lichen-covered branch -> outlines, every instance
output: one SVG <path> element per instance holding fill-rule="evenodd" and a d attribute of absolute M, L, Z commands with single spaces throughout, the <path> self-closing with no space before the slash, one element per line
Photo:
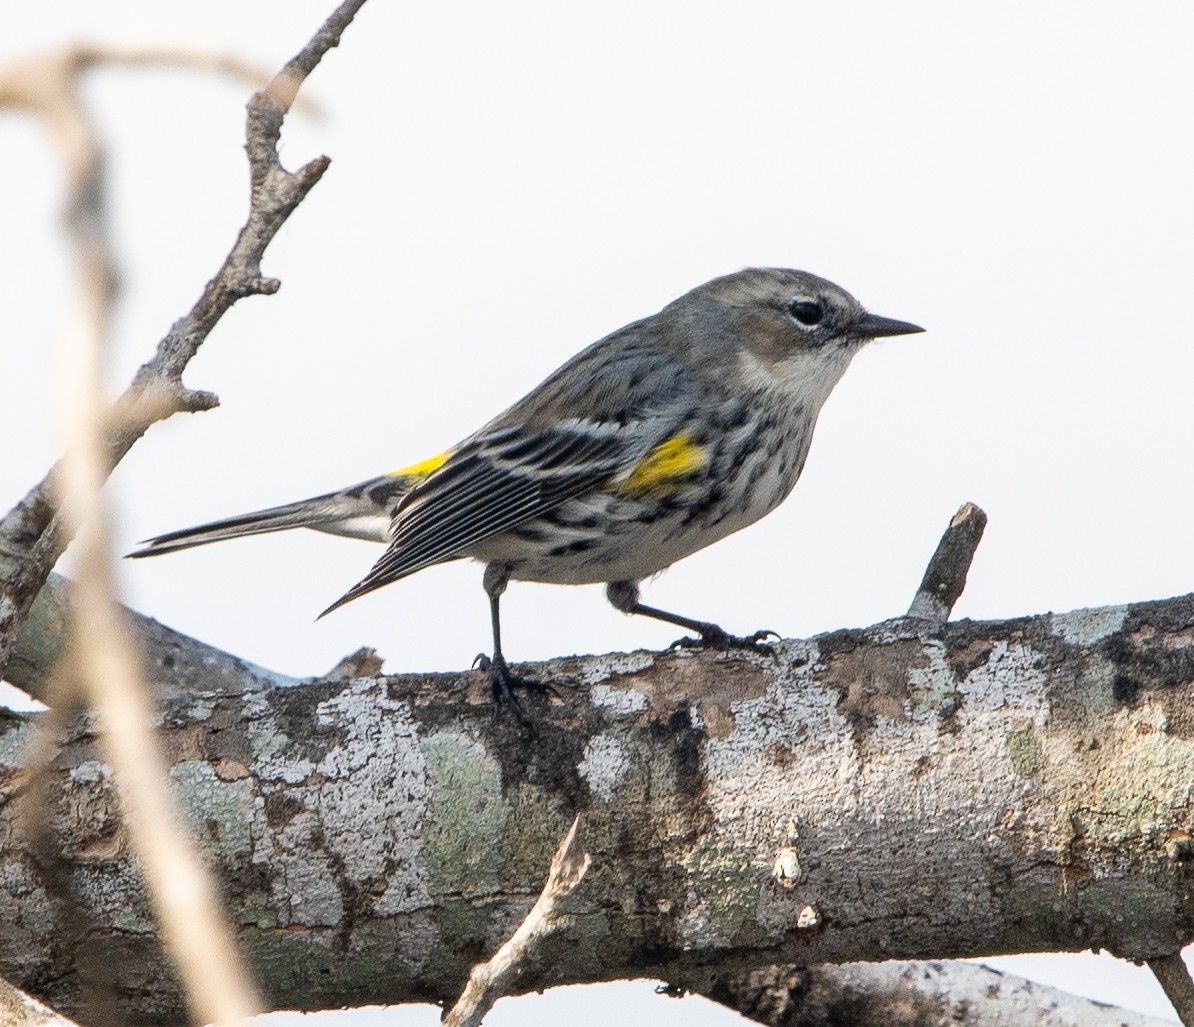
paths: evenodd
<path fill-rule="evenodd" d="M 520 988 L 649 974 L 707 994 L 721 975 L 757 967 L 1104 948 L 1133 960 L 1170 955 L 1194 938 L 1194 694 L 1194 596 L 1165 601 L 1000 622 L 935 625 L 912 619 L 779 644 L 776 660 L 739 654 L 646 653 L 554 661 L 534 670 L 559 684 L 564 700 L 528 699 L 535 734 L 490 712 L 481 673 L 325 680 L 246 692 L 175 695 L 159 726 L 183 809 L 217 867 L 256 977 L 272 1005 L 313 1009 L 347 1004 L 455 999 L 474 964 L 510 936 L 539 893 L 542 872 L 568 822 L 582 812 L 593 867 L 565 904 L 573 925 L 551 936 Z M 54 827 L 93 942 L 110 946 L 117 994 L 132 1022 L 179 1023 L 183 1013 L 144 899 L 90 725 L 80 721 L 54 766 Z M 76 1011 L 75 937 L 56 929 L 54 906 L 17 830 L 28 716 L 0 720 L 0 974 L 70 1015 Z"/>
<path fill-rule="evenodd" d="M 716 983 L 707 996 L 768 1027 L 925 1027 L 938 1024 L 962 1024 L 973 1027 L 1173 1027 L 1170 1021 L 1132 1012 L 1070 994 L 986 967 L 964 962 L 893 962 L 810 967 L 777 967 L 730 977 Z"/>

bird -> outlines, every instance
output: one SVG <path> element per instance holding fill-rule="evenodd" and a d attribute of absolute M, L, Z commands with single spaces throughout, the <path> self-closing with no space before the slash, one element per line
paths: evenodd
<path fill-rule="evenodd" d="M 622 613 L 650 617 L 694 632 L 676 645 L 757 648 L 773 631 L 734 637 L 715 624 L 641 603 L 640 582 L 770 513 L 790 494 L 802 472 L 822 406 L 856 354 L 872 339 L 923 332 L 918 325 L 868 313 L 846 290 L 809 272 L 780 268 L 747 268 L 701 284 L 652 315 L 616 330 L 575 355 L 530 392 L 458 444 L 430 458 L 337 491 L 148 538 L 129 556 L 143 558 L 238 537 L 298 528 L 372 540 L 388 546 L 367 575 L 319 615 L 436 564 L 468 557 L 484 564 L 483 585 L 490 607 L 492 654 L 478 656 L 494 704 L 521 710 L 513 689 L 551 687 L 513 673 L 501 648 L 500 599 L 510 579 L 573 585 L 604 583 L 609 602 Z"/>

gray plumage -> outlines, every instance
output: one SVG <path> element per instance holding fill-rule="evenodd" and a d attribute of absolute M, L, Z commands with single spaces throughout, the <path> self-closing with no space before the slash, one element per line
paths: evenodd
<path fill-rule="evenodd" d="M 609 590 L 619 608 L 660 615 L 638 604 L 636 582 L 766 515 L 789 494 L 801 473 L 821 406 L 857 351 L 873 337 L 921 331 L 914 325 L 870 315 L 844 289 L 808 273 L 782 269 L 749 269 L 704 283 L 651 316 L 616 331 L 575 356 L 522 399 L 440 458 L 327 495 L 159 536 L 132 556 L 147 556 L 243 535 L 300 527 L 385 541 L 389 547 L 367 576 L 325 611 L 437 563 L 468 556 L 485 562 L 496 627 L 496 598 L 509 578 L 572 584 L 603 582 L 627 585 Z M 702 624 L 666 614 L 675 624 Z"/>

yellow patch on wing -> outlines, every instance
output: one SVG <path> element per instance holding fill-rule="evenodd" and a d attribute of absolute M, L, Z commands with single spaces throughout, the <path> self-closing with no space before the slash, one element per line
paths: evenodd
<path fill-rule="evenodd" d="M 401 477 L 425 478 L 441 467 L 447 460 L 450 455 L 451 451 L 446 451 L 419 462 L 388 473 L 386 477 L 396 478 Z"/>
<path fill-rule="evenodd" d="M 708 461 L 707 447 L 695 442 L 688 431 L 682 431 L 657 446 L 634 466 L 628 475 L 616 483 L 617 491 L 633 496 L 660 497 L 682 489 L 689 478 L 696 472 L 704 468 Z"/>

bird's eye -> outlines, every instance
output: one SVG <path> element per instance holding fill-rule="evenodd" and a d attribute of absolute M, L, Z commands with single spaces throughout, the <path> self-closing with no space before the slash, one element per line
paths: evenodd
<path fill-rule="evenodd" d="M 816 326 L 824 317 L 824 310 L 820 304 L 812 301 L 800 300 L 793 300 L 787 308 L 790 315 L 800 324 L 807 327 Z"/>

